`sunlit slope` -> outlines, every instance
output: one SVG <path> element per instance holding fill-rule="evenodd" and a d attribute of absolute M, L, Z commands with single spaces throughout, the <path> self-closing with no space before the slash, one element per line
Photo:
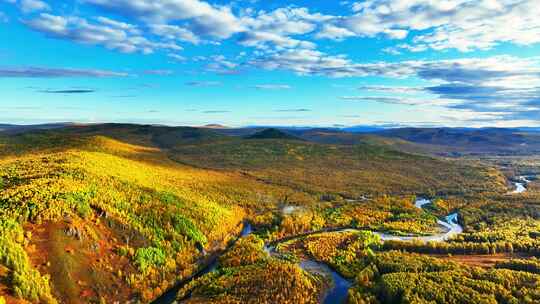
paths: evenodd
<path fill-rule="evenodd" d="M 487 191 L 505 192 L 506 183 L 502 175 L 497 171 L 475 162 L 459 160 L 451 161 L 398 151 L 392 148 L 393 144 L 367 138 L 354 144 L 336 144 L 312 142 L 307 140 L 299 140 L 285 132 L 271 129 L 259 131 L 246 137 L 230 136 L 218 133 L 214 130 L 203 128 L 152 126 L 121 124 L 106 124 L 73 127 L 50 133 L 61 143 L 67 138 L 73 138 L 62 144 L 72 145 L 86 137 L 104 136 L 133 144 L 159 148 L 176 162 L 201 168 L 217 169 L 230 172 L 239 172 L 267 183 L 278 185 L 318 195 L 330 193 L 353 197 L 369 194 L 399 194 L 403 193 L 432 194 L 458 194 Z M 37 141 L 34 134 L 26 134 L 33 141 Z M 420 146 L 413 146 L 412 150 L 416 152 Z"/>
<path fill-rule="evenodd" d="M 273 184 L 279 184 L 309 192 L 341 194 L 345 196 L 353 197 L 365 194 L 397 193 L 440 194 L 454 194 L 475 191 L 502 191 L 505 179 L 496 171 L 472 162 L 443 160 L 400 152 L 375 144 L 341 145 L 320 144 L 301 141 L 284 139 L 236 139 L 193 145 L 178 145 L 170 150 L 171 157 L 177 161 L 199 167 L 229 170 L 241 170 L 248 174 Z"/>
<path fill-rule="evenodd" d="M 386 139 L 389 143 L 382 137 L 372 136 L 361 136 L 346 144 L 341 144 L 340 137 L 344 132 L 328 135 L 329 139 L 321 142 L 304 134 L 321 133 L 317 130 L 300 132 L 297 138 L 289 132 L 273 129 L 261 130 L 244 137 L 225 135 L 214 130 L 203 128 L 151 126 L 109 124 L 65 129 L 66 134 L 77 133 L 95 135 L 103 135 L 124 141 L 159 147 L 168 153 L 171 159 L 191 166 L 232 171 L 240 171 L 269 183 L 282 185 L 306 192 L 317 194 L 336 193 L 346 196 L 357 196 L 365 194 L 397 193 L 440 194 L 461 194 L 465 192 L 492 191 L 505 191 L 505 180 L 499 172 L 473 162 L 443 160 L 419 155 L 423 152 L 420 145 L 394 139 Z M 402 147 L 413 153 L 399 152 Z M 334 144 L 330 138 L 338 138 Z M 433 153 L 432 149 L 424 153 Z"/>
<path fill-rule="evenodd" d="M 192 168 L 170 160 L 159 149 L 121 142 L 107 137 L 44 132 L 3 138 L 0 162 L 0 226 L 3 232 L 0 241 L 0 274 L 0 293 L 10 301 L 18 297 L 32 301 L 82 303 L 91 301 L 140 299 L 147 301 L 159 295 L 176 280 L 190 274 L 206 251 L 216 250 L 238 233 L 242 219 L 256 208 L 267 208 L 286 195 L 289 190 L 260 183 L 237 174 Z"/>

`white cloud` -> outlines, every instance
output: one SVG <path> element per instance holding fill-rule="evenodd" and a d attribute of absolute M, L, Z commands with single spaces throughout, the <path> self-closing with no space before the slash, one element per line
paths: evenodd
<path fill-rule="evenodd" d="M 401 63 L 413 67 L 414 73 L 408 77 L 416 77 L 431 82 L 429 86 L 412 88 L 406 87 L 387 87 L 373 86 L 361 87 L 361 90 L 383 94 L 379 96 L 355 96 L 346 98 L 356 100 L 415 105 L 434 105 L 443 106 L 448 110 L 457 113 L 461 113 L 465 116 L 469 113 L 476 113 L 476 119 L 478 120 L 485 116 L 496 116 L 496 119 L 514 121 L 540 121 L 540 58 L 523 59 L 507 56 L 499 56 L 481 59 L 476 58 L 438 61 L 408 62 Z"/>
<path fill-rule="evenodd" d="M 255 85 L 250 88 L 252 88 L 260 90 L 288 90 L 293 88 L 289 85 L 283 84 L 261 84 L 259 85 Z"/>
<path fill-rule="evenodd" d="M 407 31 L 429 31 L 414 37 L 414 44 L 408 47 L 414 49 L 418 43 L 424 49 L 428 47 L 437 50 L 453 48 L 464 52 L 476 49 L 489 49 L 502 42 L 507 42 L 524 45 L 528 45 L 540 42 L 540 7 L 536 0 L 446 0 L 442 1 L 420 0 L 370 0 L 362 2 L 354 3 L 352 7 L 355 14 L 335 21 L 357 35 L 370 37 L 380 34 L 384 34 L 393 39 L 402 39 L 406 37 Z"/>
<path fill-rule="evenodd" d="M 241 32 L 238 40 L 242 45 L 270 51 L 276 49 L 280 50 L 288 48 L 302 48 L 311 49 L 316 47 L 315 43 L 308 41 L 305 37 L 297 38 L 300 36 L 304 36 L 313 32 L 322 22 L 334 18 L 331 16 L 310 13 L 308 9 L 302 8 L 287 7 L 278 9 L 268 12 L 262 11 L 257 13 L 247 14 L 241 17 L 240 21 L 245 30 Z"/>
<path fill-rule="evenodd" d="M 344 55 L 329 55 L 316 50 L 298 49 L 292 49 L 263 55 L 249 62 L 253 65 L 270 70 L 287 70 L 295 72 L 301 75 L 319 75 L 333 77 L 354 77 L 377 76 L 396 78 L 405 78 L 413 76 L 432 81 L 486 83 L 490 85 L 495 85 L 501 82 L 524 86 L 536 85 L 540 76 L 539 58 L 523 59 L 510 56 L 498 56 L 487 58 L 469 58 L 449 60 L 386 62 L 364 63 L 355 63 Z"/>
<path fill-rule="evenodd" d="M 208 58 L 201 59 L 204 61 L 209 61 L 211 62 L 207 64 L 205 68 L 207 71 L 214 72 L 220 74 L 234 74 L 238 73 L 237 66 L 238 68 L 238 64 L 231 61 L 224 56 L 222 55 L 215 55 Z"/>
<path fill-rule="evenodd" d="M 314 31 L 318 23 L 331 19 L 334 17 L 317 14 L 312 14 L 305 8 L 280 8 L 270 12 L 260 12 L 254 16 L 240 18 L 243 25 L 253 31 L 269 32 L 284 35 L 303 35 Z"/>
<path fill-rule="evenodd" d="M 376 92 L 388 93 L 403 94 L 412 94 L 417 93 L 422 91 L 422 88 L 416 87 L 393 86 L 380 86 L 371 85 L 367 86 L 362 86 L 357 89 L 361 91 Z"/>
<path fill-rule="evenodd" d="M 31 20 L 24 22 L 30 27 L 35 30 L 54 38 L 67 39 L 87 44 L 96 45 L 102 45 L 107 48 L 121 51 L 127 53 L 139 52 L 147 54 L 152 53 L 157 49 L 175 50 L 176 52 L 183 49 L 173 42 L 153 42 L 138 34 L 134 27 L 124 23 L 120 23 L 107 18 L 97 19 L 101 24 L 91 24 L 85 19 L 77 17 L 67 17 L 57 16 L 43 13 Z"/>
<path fill-rule="evenodd" d="M 236 4 L 219 5 L 200 0 L 80 0 L 88 5 L 93 5 L 108 13 L 119 15 L 138 25 L 138 27 L 106 17 L 95 18 L 101 25 L 136 36 L 140 44 L 150 44 L 151 37 L 157 35 L 162 42 L 155 42 L 155 47 L 143 47 L 143 52 L 149 52 L 157 48 L 166 48 L 180 42 L 198 43 L 217 43 L 234 37 L 241 45 L 269 52 L 281 51 L 292 48 L 315 49 L 316 45 L 313 39 L 330 39 L 338 41 L 352 37 L 374 37 L 381 35 L 389 39 L 398 41 L 411 37 L 409 42 L 387 47 L 383 51 L 396 55 L 402 52 L 421 52 L 429 49 L 442 50 L 453 48 L 464 52 L 480 49 L 489 49 L 505 42 L 521 45 L 531 45 L 540 42 L 540 5 L 534 0 L 371 0 L 342 3 L 352 8 L 348 15 L 335 16 L 318 13 L 304 7 L 287 6 L 268 11 L 260 11 L 245 7 L 232 11 Z M 50 9 L 46 3 L 40 0 L 19 0 L 22 11 L 31 12 Z M 141 47 L 133 47 L 133 43 L 122 43 L 111 48 L 127 51 Z M 57 16 L 72 20 L 77 17 Z M 112 43 L 99 43 L 111 47 Z M 4 0 L 14 4 L 16 0 Z"/>
<path fill-rule="evenodd" d="M 394 39 L 405 39 L 407 36 L 409 32 L 407 30 L 399 29 L 388 29 L 384 31 L 384 35 L 385 33 L 389 38 Z"/>
<path fill-rule="evenodd" d="M 19 6 L 22 12 L 26 14 L 38 11 L 46 11 L 50 10 L 50 8 L 48 4 L 42 1 L 38 0 L 21 0 L 19 4 Z"/>
<path fill-rule="evenodd" d="M 336 26 L 331 24 L 325 24 L 322 28 L 315 36 L 316 38 L 320 39 L 324 39 L 341 40 L 348 37 L 356 36 L 356 34 L 349 30 L 345 28 Z"/>
<path fill-rule="evenodd" d="M 181 41 L 190 42 L 197 45 L 200 41 L 199 37 L 189 30 L 176 25 L 156 24 L 151 24 L 150 28 L 153 34 L 163 37 L 168 40 L 176 40 Z"/>
<path fill-rule="evenodd" d="M 222 84 L 221 82 L 213 81 L 193 81 L 185 83 L 187 86 L 198 87 L 208 87 L 221 86 Z"/>
<path fill-rule="evenodd" d="M 463 123 L 470 123 L 472 122 L 487 124 L 491 126 L 498 121 L 506 121 L 505 117 L 512 114 L 508 112 L 478 112 L 473 110 L 465 109 L 450 109 L 441 115 L 441 117 L 447 120 L 459 125 L 463 125 Z M 519 125 L 521 127 L 525 125 Z M 532 123 L 528 125 L 533 125 Z"/>
<path fill-rule="evenodd" d="M 243 30 L 241 25 L 236 17 L 227 6 L 214 6 L 206 2 L 197 0 L 83 0 L 86 2 L 118 14 L 128 17 L 142 20 L 150 24 L 165 24 L 176 21 L 189 21 L 189 30 L 201 36 L 210 36 L 222 39 L 228 38 L 233 34 Z"/>
<path fill-rule="evenodd" d="M 540 57 L 528 58 L 520 58 L 509 56 L 498 56 L 487 58 L 469 58 L 449 60 L 425 60 L 393 62 L 356 63 L 344 56 L 328 55 L 315 50 L 284 50 L 286 51 L 265 54 L 248 64 L 270 70 L 289 70 L 301 75 L 314 75 L 334 77 L 379 77 L 423 80 L 430 84 L 423 87 L 400 87 L 366 86 L 359 88 L 364 91 L 378 93 L 378 95 L 345 96 L 341 99 L 407 105 L 439 106 L 454 111 L 467 111 L 479 113 L 496 113 L 502 119 L 533 119 L 540 120 L 540 78 Z"/>
<path fill-rule="evenodd" d="M 58 68 L 39 67 L 13 67 L 9 68 L 0 68 L 0 77 L 3 78 L 62 78 L 85 77 L 126 77 L 130 74 L 119 72 L 109 71 L 105 70 L 87 69 Z"/>
<path fill-rule="evenodd" d="M 298 40 L 285 36 L 280 35 L 275 33 L 258 31 L 256 32 L 247 32 L 243 34 L 239 40 L 239 43 L 245 46 L 254 47 L 263 49 L 267 49 L 269 43 L 276 47 L 281 49 L 286 48 L 296 48 L 296 47 L 308 49 L 312 49 L 317 46 L 313 43 L 308 41 L 304 41 Z"/>
<path fill-rule="evenodd" d="M 169 76 L 174 74 L 174 71 L 170 70 L 163 70 L 157 69 L 159 70 L 146 70 L 142 72 L 145 74 L 150 75 L 165 76 Z"/>
<path fill-rule="evenodd" d="M 130 33 L 134 33 L 136 34 L 140 33 L 136 26 L 128 23 L 122 22 L 117 21 L 112 19 L 101 16 L 100 16 L 96 18 L 97 21 L 104 25 L 110 26 L 112 28 L 129 31 Z"/>
<path fill-rule="evenodd" d="M 348 101 L 354 101 L 373 102 L 390 104 L 411 105 L 409 106 L 418 105 L 427 105 L 446 106 L 458 104 L 461 102 L 453 99 L 431 98 L 404 97 L 396 96 L 392 97 L 384 96 L 344 96 L 340 98 Z"/>
<path fill-rule="evenodd" d="M 178 43 L 211 44 L 219 45 L 232 42 L 254 49 L 239 56 L 194 56 L 192 60 L 200 63 L 205 71 L 223 74 L 233 74 L 253 67 L 262 69 L 291 71 L 300 75 L 312 75 L 332 77 L 383 77 L 421 80 L 423 87 L 399 87 L 365 86 L 358 89 L 371 93 L 366 96 L 344 96 L 342 99 L 411 105 L 444 107 L 448 112 L 460 113 L 464 116 L 475 113 L 486 119 L 492 117 L 525 122 L 535 115 L 540 116 L 540 58 L 521 59 L 508 56 L 446 60 L 428 60 L 358 63 L 343 55 L 329 54 L 318 49 L 314 39 L 328 39 L 339 41 L 353 37 L 383 37 L 396 42 L 382 50 L 394 54 L 453 48 L 464 52 L 480 49 L 490 49 L 504 42 L 522 45 L 540 44 L 540 6 L 532 0 L 369 0 L 345 4 L 353 9 L 349 15 L 333 16 L 316 13 L 306 8 L 289 6 L 267 11 L 258 11 L 247 8 L 233 10 L 234 5 L 217 5 L 199 0 L 84 0 L 83 2 L 98 7 L 111 15 L 87 18 L 42 14 L 25 22 L 30 28 L 44 33 L 50 37 L 97 45 L 124 52 L 152 53 L 157 50 L 166 51 L 168 57 L 179 62 L 187 60 L 177 52 L 183 49 Z M 288 85 L 263 84 L 251 88 L 264 89 L 290 89 Z M 117 21 L 109 16 L 121 15 L 125 21 Z M 35 3 L 41 0 L 21 0 L 20 5 L 24 2 Z M 48 9 L 35 7 L 28 12 Z"/>
<path fill-rule="evenodd" d="M 288 70 L 303 75 L 323 75 L 336 77 L 345 76 L 350 72 L 346 71 L 351 65 L 351 62 L 343 56 L 329 56 L 319 51 L 306 49 L 292 49 L 265 55 L 250 61 L 250 64 L 256 66 L 269 70 Z"/>
<path fill-rule="evenodd" d="M 91 24 L 83 18 L 42 14 L 39 18 L 26 22 L 31 28 L 59 38 L 100 45 L 126 52 L 140 51 L 147 54 L 156 49 L 165 48 L 174 49 L 177 42 L 186 42 L 197 44 L 202 42 L 219 45 L 221 41 L 238 34 L 237 40 L 241 45 L 267 51 L 280 50 L 291 48 L 299 48 L 314 49 L 316 45 L 304 37 L 300 39 L 293 36 L 304 36 L 313 32 L 324 21 L 332 19 L 334 17 L 310 12 L 305 8 L 286 7 L 267 12 L 263 11 L 244 10 L 235 15 L 229 5 L 215 5 L 199 0 L 81 0 L 86 4 L 96 6 L 108 13 L 119 15 L 137 24 L 137 26 L 102 16 L 92 18 L 100 24 Z M 146 46 L 135 46 L 134 43 L 119 42 L 114 39 L 109 43 L 102 39 L 97 43 L 95 37 L 88 39 L 80 37 L 82 33 L 95 32 L 104 30 L 121 32 L 136 37 L 137 42 Z M 148 37 L 157 36 L 161 42 L 151 42 Z"/>
<path fill-rule="evenodd" d="M 167 54 L 167 56 L 177 62 L 183 62 L 187 60 L 185 57 L 177 54 L 172 53 L 168 53 L 170 54 Z"/>

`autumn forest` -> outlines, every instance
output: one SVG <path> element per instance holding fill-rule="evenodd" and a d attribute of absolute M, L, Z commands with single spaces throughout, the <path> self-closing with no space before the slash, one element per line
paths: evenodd
<path fill-rule="evenodd" d="M 424 303 L 540 303 L 540 181 L 540 158 L 530 151 L 490 151 L 480 153 L 466 145 L 430 144 L 391 134 L 355 134 L 325 130 L 231 129 L 172 127 L 122 124 L 73 125 L 53 129 L 0 132 L 0 303 L 353 303 L 357 304 Z M 517 134 L 533 146 L 540 142 L 538 133 Z"/>

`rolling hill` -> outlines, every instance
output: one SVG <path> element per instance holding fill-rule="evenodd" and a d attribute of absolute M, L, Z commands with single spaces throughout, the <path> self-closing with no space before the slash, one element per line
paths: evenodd
<path fill-rule="evenodd" d="M 532 154 L 540 152 L 540 133 L 515 129 L 488 128 L 480 129 L 463 129 L 441 128 L 402 128 L 400 129 L 393 129 L 372 133 L 375 135 L 388 138 L 399 139 L 418 144 L 424 145 L 427 150 L 436 150 L 446 149 L 445 154 L 451 155 L 468 154 L 500 154 L 504 155 L 525 154 Z"/>
<path fill-rule="evenodd" d="M 296 137 L 285 132 L 274 128 L 270 128 L 255 133 L 251 135 L 247 136 L 247 139 L 274 139 L 293 140 L 301 140 L 300 138 Z"/>
<path fill-rule="evenodd" d="M 49 303 L 81 303 L 105 301 L 151 301 L 177 282 L 193 273 L 240 232 L 242 221 L 247 219 L 277 235 L 291 233 L 305 226 L 289 222 L 294 219 L 282 216 L 281 209 L 287 205 L 297 206 L 310 211 L 305 229 L 341 223 L 318 206 L 343 206 L 347 198 L 373 197 L 373 201 L 363 206 L 348 207 L 347 226 L 356 218 L 366 220 L 386 218 L 395 212 L 393 227 L 407 227 L 418 230 L 418 225 L 403 224 L 403 211 L 411 217 L 421 216 L 407 200 L 389 199 L 417 194 L 437 195 L 479 195 L 485 192 L 503 194 L 506 190 L 506 180 L 497 170 L 472 161 L 456 161 L 400 152 L 388 146 L 362 141 L 355 144 L 318 143 L 294 133 L 277 130 L 260 130 L 253 136 L 228 136 L 215 129 L 121 124 L 102 124 L 61 128 L 0 135 L 0 295 L 10 303 L 38 302 Z"/>
<path fill-rule="evenodd" d="M 0 284 L 0 294 L 10 303 L 22 303 L 17 298 L 44 303 L 83 303 L 116 300 L 120 301 L 137 300 L 148 302 L 159 295 L 177 281 L 191 274 L 206 257 L 206 252 L 216 252 L 240 231 L 243 218 L 256 209 L 273 208 L 291 189 L 262 183 L 237 173 L 194 168 L 173 161 L 152 141 L 168 134 L 167 140 L 177 137 L 192 142 L 193 138 L 207 138 L 191 129 L 164 129 L 160 127 L 113 125 L 103 125 L 34 132 L 0 137 Z M 309 196 L 299 192 L 298 196 L 309 202 Z M 121 141 L 112 137 L 126 138 Z"/>
<path fill-rule="evenodd" d="M 540 153 L 540 132 L 533 128 L 518 128 L 514 129 L 492 128 L 396 128 L 388 129 L 362 128 L 359 132 L 346 129 L 328 128 L 292 129 L 283 128 L 284 131 L 300 138 L 313 142 L 328 144 L 350 145 L 365 144 L 374 144 L 409 153 L 431 155 L 457 157 L 467 155 L 499 155 L 503 156 L 522 155 L 531 155 Z"/>

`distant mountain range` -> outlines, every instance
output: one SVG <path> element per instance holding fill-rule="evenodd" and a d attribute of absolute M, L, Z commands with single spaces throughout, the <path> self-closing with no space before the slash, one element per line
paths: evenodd
<path fill-rule="evenodd" d="M 46 130 L 51 129 L 62 128 L 68 126 L 77 125 L 73 123 L 52 123 L 50 124 L 44 124 L 26 125 L 4 124 L 0 124 L 0 132 L 17 133 L 18 133 L 35 130 Z"/>
<path fill-rule="evenodd" d="M 212 124 L 201 127 L 184 127 L 150 126 L 123 124 L 91 124 L 86 127 L 87 132 L 102 130 L 104 128 L 110 131 L 115 129 L 118 134 L 122 134 L 122 128 L 137 126 L 138 132 L 143 133 L 151 127 L 154 134 L 154 140 L 160 145 L 169 146 L 218 140 L 230 140 L 230 136 L 251 139 L 269 139 L 300 140 L 326 144 L 352 145 L 365 144 L 372 144 L 381 145 L 406 152 L 450 156 L 485 154 L 514 155 L 519 154 L 540 154 L 540 128 L 533 127 L 507 128 L 395 128 L 376 126 L 356 126 L 343 128 L 277 127 L 254 126 L 242 128 L 229 128 L 222 125 Z M 57 129 L 83 126 L 73 123 L 54 123 L 56 124 L 21 125 L 0 124 L 0 133 L 15 134 L 31 131 Z"/>
<path fill-rule="evenodd" d="M 348 128 L 289 128 L 285 127 L 271 128 L 301 139 L 318 143 L 350 145 L 365 143 L 371 143 L 389 146 L 396 149 L 408 152 L 449 156 L 459 156 L 465 154 L 499 154 L 506 155 L 540 153 L 540 128 L 412 128 L 386 128 L 371 126 L 357 126 Z M 234 129 L 217 130 L 220 134 L 246 137 L 265 130 L 264 126 Z"/>
<path fill-rule="evenodd" d="M 427 129 L 438 130 L 442 129 L 446 130 L 465 131 L 499 130 L 536 132 L 540 132 L 540 127 L 526 127 L 504 128 L 484 127 L 486 128 L 462 128 L 440 127 L 410 127 L 396 124 L 394 125 L 361 125 L 342 127 L 319 127 L 303 126 L 299 127 L 285 126 L 277 126 L 255 125 L 237 128 L 230 127 L 220 124 L 207 124 L 199 128 L 220 129 L 229 130 L 228 133 L 254 133 L 266 129 L 276 129 L 294 131 L 317 130 L 324 130 L 341 131 L 353 133 L 374 133 L 387 130 L 406 129 L 412 130 L 415 129 Z M 0 124 L 0 132 L 11 131 L 26 131 L 40 129 L 51 129 L 77 125 L 93 125 L 69 122 L 64 122 L 62 123 L 36 124 L 25 125 L 13 124 Z M 164 125 L 155 125 L 158 126 L 166 126 Z"/>
<path fill-rule="evenodd" d="M 479 129 L 459 128 L 401 128 L 399 129 L 391 129 L 372 133 L 377 136 L 394 139 L 399 139 L 404 141 L 422 145 L 424 149 L 433 150 L 444 150 L 435 154 L 461 155 L 459 154 L 484 154 L 488 153 L 505 154 L 528 154 L 540 152 L 540 133 L 537 129 L 531 128 L 526 129 L 518 128 L 483 128 Z"/>
<path fill-rule="evenodd" d="M 384 125 L 358 125 L 354 126 L 332 127 L 316 127 L 304 126 L 300 127 L 280 126 L 267 126 L 263 125 L 259 126 L 256 125 L 243 127 L 237 129 L 257 129 L 259 130 L 268 128 L 272 128 L 296 131 L 317 129 L 334 130 L 340 130 L 345 132 L 358 133 L 373 133 L 386 130 L 405 129 L 442 129 L 464 131 L 469 131 L 488 130 L 492 129 L 497 130 L 510 130 L 517 131 L 540 132 L 540 127 L 526 127 L 504 128 L 489 127 L 477 128 L 453 127 L 413 127 L 397 124 L 388 124 Z M 219 125 L 224 128 L 223 126 Z"/>

